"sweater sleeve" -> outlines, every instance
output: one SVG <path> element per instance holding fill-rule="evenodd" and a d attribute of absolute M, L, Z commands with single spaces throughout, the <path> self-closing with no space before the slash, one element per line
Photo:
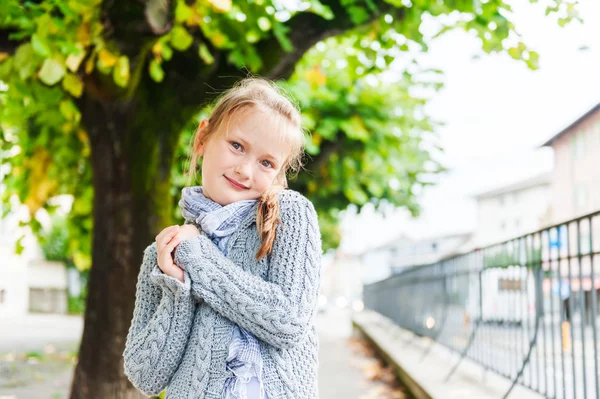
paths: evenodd
<path fill-rule="evenodd" d="M 194 316 L 195 302 L 190 293 L 190 283 L 189 276 L 184 276 L 184 283 L 166 275 L 158 268 L 156 242 L 145 249 L 141 268 L 138 277 L 133 317 L 126 341 L 124 353 L 124 372 L 135 387 L 148 396 L 157 395 L 166 387 L 177 369 L 182 358 L 190 332 Z"/>
<path fill-rule="evenodd" d="M 281 348 L 289 348 L 301 343 L 311 324 L 317 300 L 320 281 L 321 240 L 316 213 L 311 203 L 303 197 L 289 203 L 281 212 L 281 224 L 278 229 L 270 259 L 268 281 L 245 271 L 224 256 L 218 248 L 206 237 L 202 235 L 182 242 L 175 251 L 175 263 L 184 269 L 190 276 L 192 296 L 202 299 L 216 311 L 269 344 Z"/>

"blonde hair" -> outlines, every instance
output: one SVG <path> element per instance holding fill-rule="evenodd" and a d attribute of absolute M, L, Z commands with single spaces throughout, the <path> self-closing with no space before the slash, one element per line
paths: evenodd
<path fill-rule="evenodd" d="M 304 140 L 305 132 L 302 127 L 300 110 L 282 90 L 272 82 L 262 78 L 251 77 L 243 79 L 219 96 L 209 118 L 206 126 L 200 125 L 194 135 L 192 143 L 193 148 L 188 173 L 188 186 L 195 180 L 197 165 L 200 156 L 198 152 L 200 145 L 214 135 L 224 123 L 228 123 L 231 117 L 242 111 L 253 108 L 277 117 L 286 124 L 288 128 L 282 129 L 282 135 L 289 143 L 290 151 L 272 185 L 259 199 L 259 203 L 256 224 L 261 241 L 261 245 L 256 255 L 257 261 L 271 253 L 276 234 L 276 228 L 279 221 L 279 208 L 278 193 L 288 186 L 286 175 L 288 171 L 297 172 L 302 166 L 302 156 L 304 152 Z"/>

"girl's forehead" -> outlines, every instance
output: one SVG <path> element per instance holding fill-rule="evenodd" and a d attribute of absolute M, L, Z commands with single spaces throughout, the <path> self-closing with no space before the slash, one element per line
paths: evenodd
<path fill-rule="evenodd" d="M 257 109 L 253 108 L 235 113 L 228 122 L 224 124 L 226 138 L 230 139 L 235 138 L 244 140 L 251 146 L 264 152 L 269 152 L 271 155 L 285 158 L 291 149 L 290 131 L 291 127 L 289 122 L 283 117 Z"/>

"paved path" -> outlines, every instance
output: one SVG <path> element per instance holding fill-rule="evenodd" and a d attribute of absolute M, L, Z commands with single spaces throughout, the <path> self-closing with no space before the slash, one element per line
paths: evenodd
<path fill-rule="evenodd" d="M 371 360 L 352 350 L 348 343 L 348 339 L 352 334 L 350 313 L 337 309 L 330 309 L 326 312 L 319 314 L 316 322 L 320 337 L 320 360 L 319 387 L 321 399 L 363 399 L 380 398 L 377 393 L 383 384 L 367 380 L 363 369 Z M 0 355 L 7 352 L 22 353 L 33 351 L 43 352 L 44 345 L 53 344 L 62 347 L 76 347 L 83 328 L 81 318 L 69 316 L 35 315 L 16 319 L 0 319 Z M 0 399 L 60 399 L 68 397 L 72 373 L 71 369 L 62 370 L 28 386 L 0 387 Z"/>
<path fill-rule="evenodd" d="M 364 359 L 349 348 L 348 339 L 352 333 L 350 317 L 348 313 L 337 309 L 331 309 L 326 313 L 319 315 L 316 322 L 319 333 L 320 345 L 319 391 L 321 399 L 334 399 L 338 398 L 351 399 L 356 399 L 373 396 L 369 394 L 376 388 L 376 384 L 367 380 L 361 368 Z"/>
<path fill-rule="evenodd" d="M 11 317 L 0 315 L 0 354 L 8 352 L 21 353 L 32 351 L 38 351 L 44 348 L 45 345 L 52 344 L 60 348 L 72 348 L 79 340 L 83 330 L 83 318 L 79 316 L 34 314 L 16 317 Z"/>

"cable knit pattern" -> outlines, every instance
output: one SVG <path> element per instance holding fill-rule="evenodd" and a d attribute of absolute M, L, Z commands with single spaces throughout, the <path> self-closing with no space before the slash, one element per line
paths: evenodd
<path fill-rule="evenodd" d="M 141 269 L 138 278 L 135 307 L 132 323 L 128 333 L 124 355 L 124 371 L 134 386 L 147 395 L 158 395 L 167 385 L 170 378 L 178 367 L 191 329 L 193 316 L 196 305 L 190 294 L 189 277 L 184 277 L 184 283 L 163 274 L 159 274 L 155 271 L 157 254 L 156 247 L 154 243 L 145 250 Z"/>
<path fill-rule="evenodd" d="M 138 284 L 138 294 L 130 336 L 137 336 L 131 331 L 149 330 L 141 339 L 154 343 L 138 343 L 137 339 L 128 337 L 125 358 L 126 373 L 137 388 L 148 394 L 158 392 L 168 385 L 167 398 L 221 399 L 226 379 L 232 375 L 225 366 L 231 334 L 235 323 L 259 338 L 264 365 L 264 383 L 269 399 L 318 399 L 317 377 L 318 357 L 318 342 L 314 319 L 320 279 L 321 241 L 316 213 L 311 203 L 297 192 L 285 190 L 279 194 L 281 222 L 271 255 L 257 262 L 254 257 L 261 244 L 255 225 L 256 209 L 246 218 L 227 244 L 227 257 L 204 235 L 183 241 L 175 250 L 175 263 L 184 269 L 184 283 L 151 279 L 142 272 L 156 264 L 156 251 L 144 261 Z M 196 303 L 189 312 L 180 312 L 181 300 L 191 298 Z M 159 378 L 155 377 L 151 370 L 168 359 L 173 368 L 162 367 Z M 186 334 L 181 333 L 179 325 L 186 316 L 188 321 Z M 170 323 L 168 329 L 164 323 L 150 323 L 155 318 Z M 147 371 L 138 375 L 130 371 L 139 369 Z M 172 343 L 177 339 L 182 340 L 178 347 Z M 152 254 L 152 245 L 145 253 Z M 147 290 L 155 293 L 148 296 Z"/>

